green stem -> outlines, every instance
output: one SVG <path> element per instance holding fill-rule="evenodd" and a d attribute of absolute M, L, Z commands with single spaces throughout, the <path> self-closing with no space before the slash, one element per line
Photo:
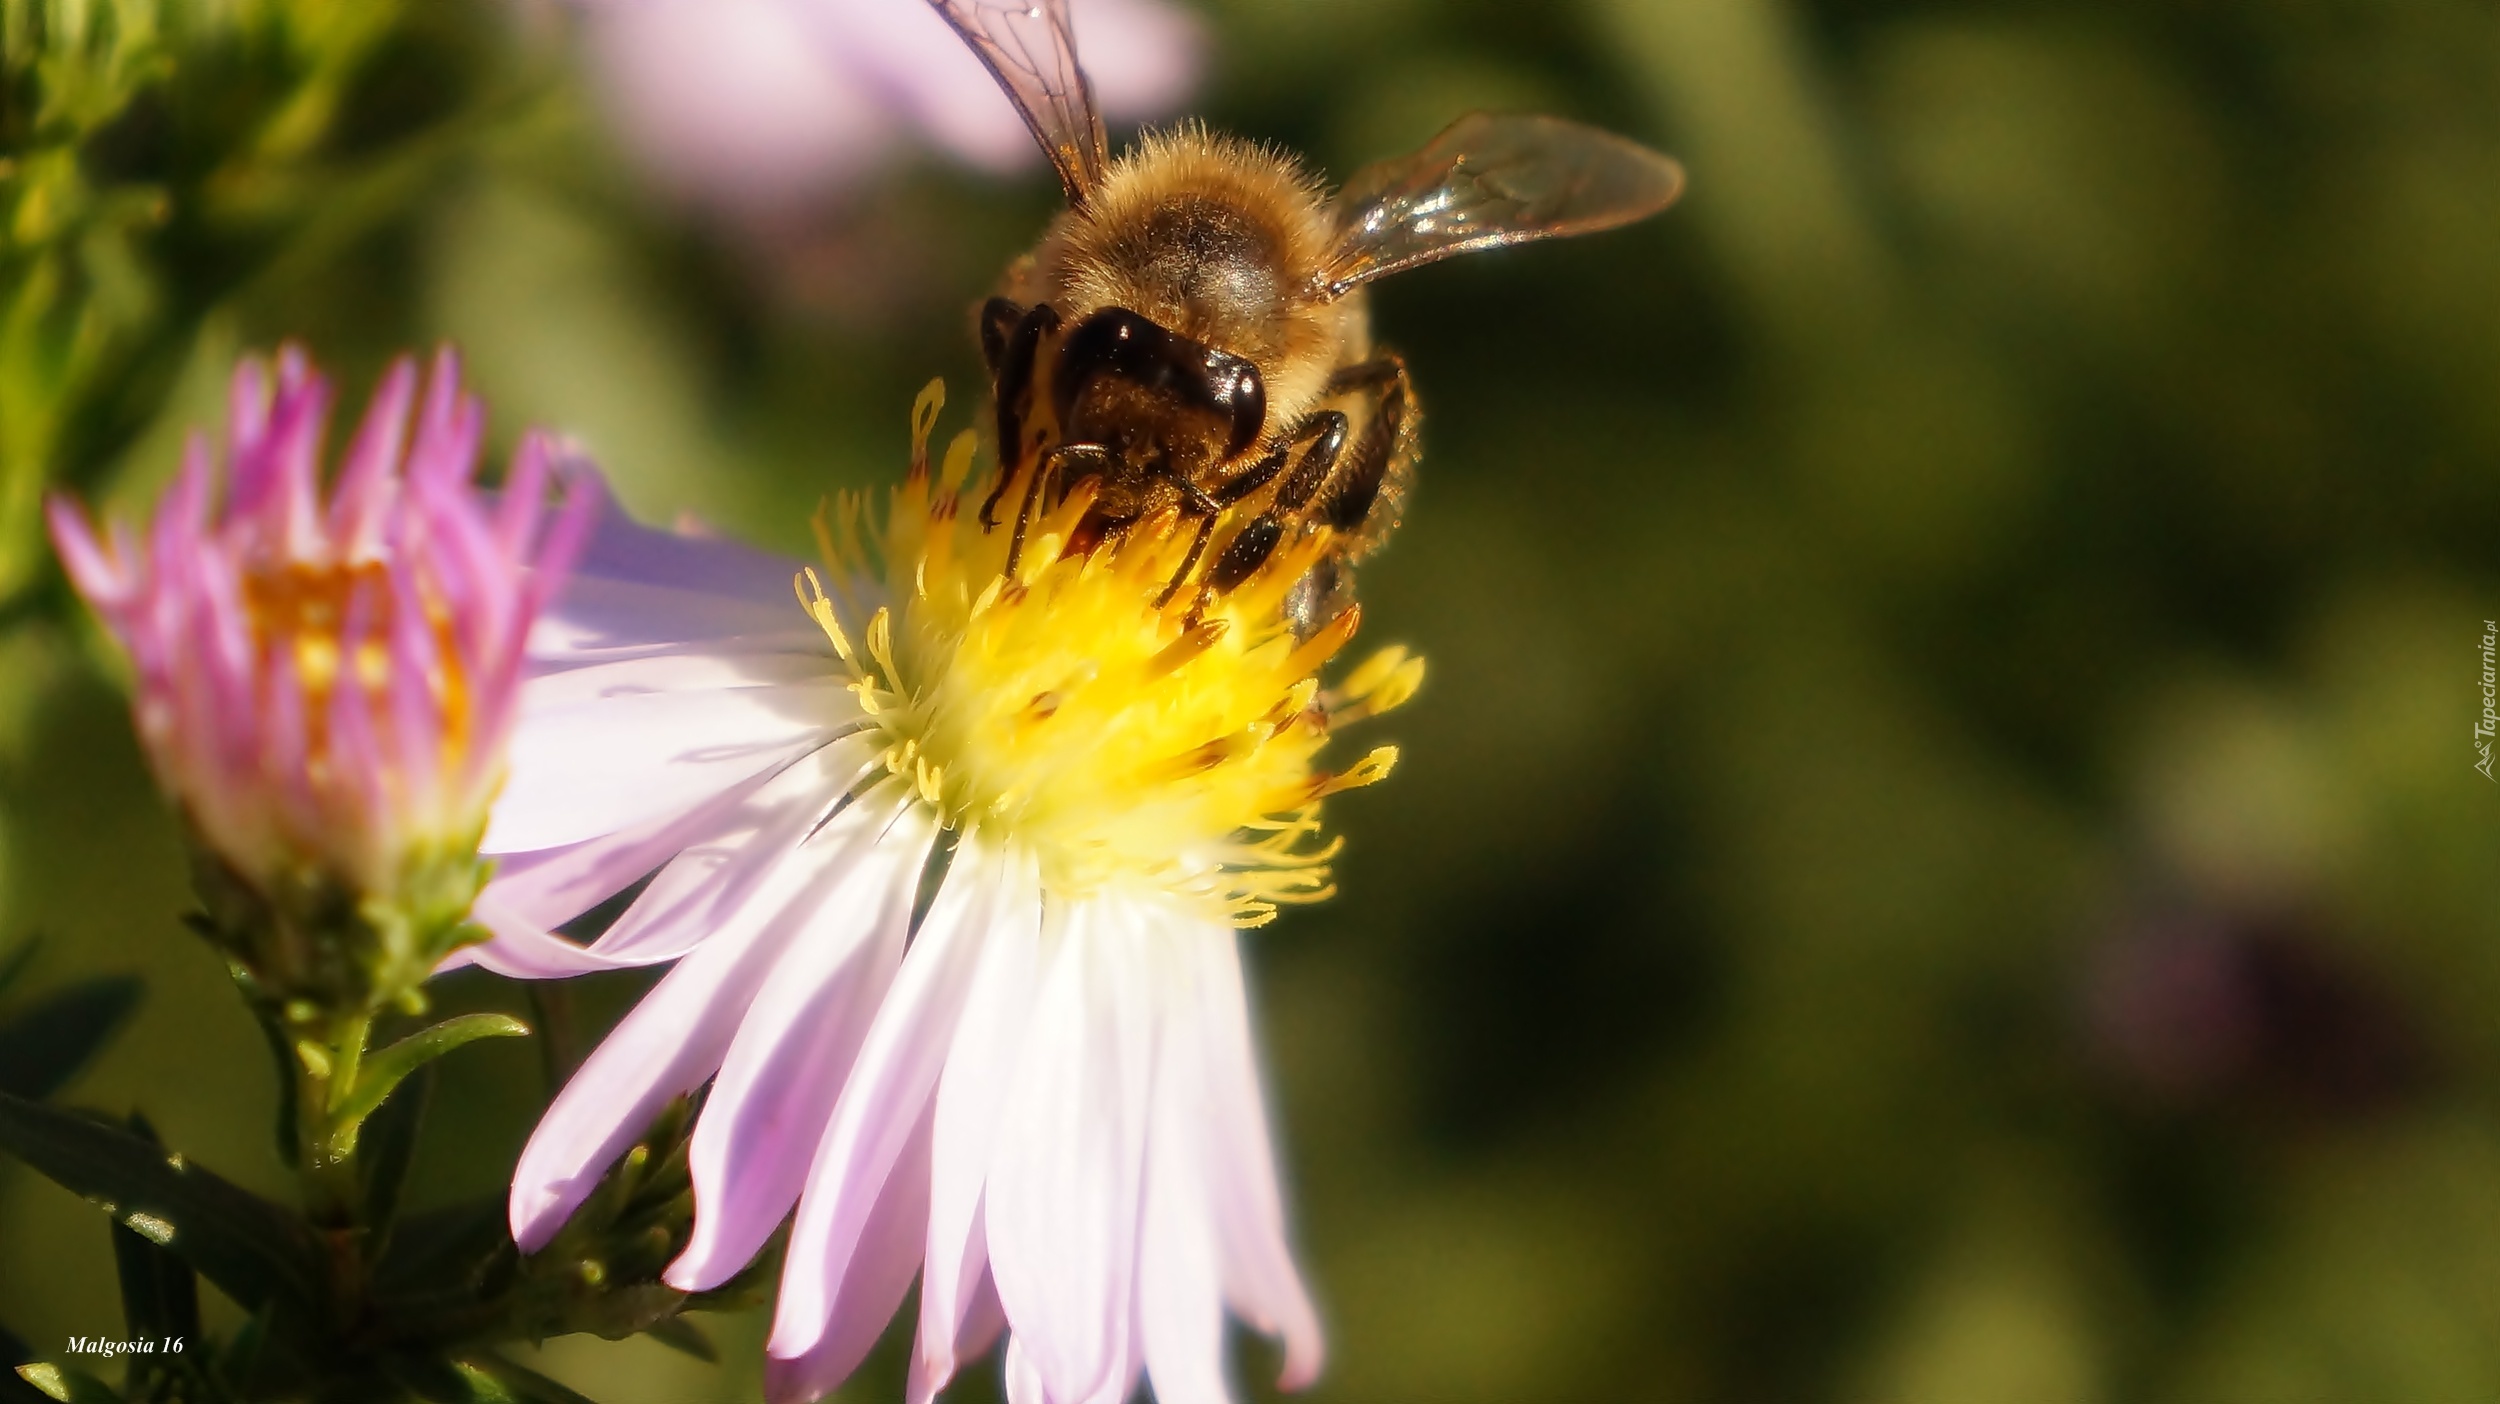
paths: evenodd
<path fill-rule="evenodd" d="M 356 1086 L 370 1029 L 370 1015 L 350 1015 L 340 1020 L 338 1036 L 333 1046 L 333 1073 L 329 1081 L 325 1117 L 335 1118 L 346 1106 Z"/>
<path fill-rule="evenodd" d="M 337 1015 L 303 1032 L 296 1042 L 298 1166 L 306 1214 L 330 1248 L 331 1298 L 343 1324 L 354 1321 L 363 1312 L 369 1266 L 365 1260 L 367 1229 L 363 1223 L 362 1188 L 356 1157 L 356 1122 L 339 1115 L 354 1088 L 370 1032 L 370 1014 Z"/>

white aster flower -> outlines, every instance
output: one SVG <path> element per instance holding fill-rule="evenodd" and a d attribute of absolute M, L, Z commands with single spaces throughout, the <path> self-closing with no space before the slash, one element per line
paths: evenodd
<path fill-rule="evenodd" d="M 1421 680 L 1421 661 L 1390 648 L 1324 691 L 1316 674 L 1354 633 L 1353 610 L 1304 641 L 1285 625 L 1282 599 L 1326 543 L 1296 543 L 1227 595 L 1186 588 L 1158 605 L 1194 531 L 1168 514 L 1063 556 L 1088 504 L 1082 490 L 1037 520 L 1013 580 L 1004 577 L 1008 534 L 960 510 L 973 447 L 967 432 L 933 475 L 924 452 L 937 396 L 916 408 L 914 465 L 868 551 L 856 501 L 825 531 L 829 576 L 737 548 L 610 524 L 538 641 L 509 784 L 484 847 L 503 859 L 477 915 L 499 934 L 475 959 L 518 977 L 677 961 L 560 1093 L 521 1158 L 511 1198 L 512 1231 L 525 1250 L 545 1244 L 663 1104 L 711 1082 L 689 1148 L 696 1222 L 667 1280 L 691 1292 L 729 1280 L 796 1208 L 768 1354 L 775 1400 L 815 1399 L 850 1374 L 919 1276 L 923 1290 L 910 1398 L 923 1402 L 1006 1328 L 1010 1398 L 1061 1404 L 1125 1399 L 1144 1373 L 1164 1404 L 1225 1400 L 1224 1312 L 1283 1340 L 1288 1388 L 1316 1375 L 1322 1342 L 1289 1248 L 1247 1017 L 1236 931 L 1330 891 L 1318 801 L 1385 775 L 1395 754 L 1385 746 L 1333 774 L 1315 765 L 1332 728 L 1402 702 Z M 649 885 L 587 949 L 546 932 L 656 870 Z"/>

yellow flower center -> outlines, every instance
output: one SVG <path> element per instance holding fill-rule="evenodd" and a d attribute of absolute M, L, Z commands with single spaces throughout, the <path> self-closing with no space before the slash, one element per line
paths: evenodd
<path fill-rule="evenodd" d="M 398 725 L 387 698 L 393 664 L 388 643 L 397 605 L 385 567 L 378 560 L 323 563 L 289 561 L 248 570 L 242 576 L 244 610 L 257 644 L 288 649 L 303 689 L 308 763 L 317 781 L 328 778 L 331 697 L 343 680 L 362 690 L 375 734 L 388 738 Z M 449 611 L 419 585 L 438 666 L 424 680 L 442 714 L 442 760 L 455 765 L 469 744 L 470 698 Z M 360 601 L 369 616 L 360 637 L 351 642 L 344 637 L 353 609 Z M 398 747 L 385 747 L 386 760 L 398 755 Z"/>
<path fill-rule="evenodd" d="M 1397 757 L 1388 745 L 1333 773 L 1315 765 L 1333 727 L 1398 706 L 1420 685 L 1424 663 L 1396 646 L 1376 653 L 1333 688 L 1322 689 L 1317 673 L 1353 636 L 1359 612 L 1351 608 L 1307 639 L 1295 638 L 1282 609 L 1291 586 L 1328 548 L 1323 534 L 1288 542 L 1250 579 L 1219 595 L 1205 587 L 1207 570 L 1239 523 L 1228 518 L 1166 602 L 1199 525 L 1170 511 L 1136 522 L 1081 551 L 1064 551 L 1093 499 L 1084 483 L 1034 513 L 1012 579 L 1006 573 L 1011 523 L 985 529 L 963 506 L 975 435 L 959 433 L 933 478 L 926 445 L 944 394 L 934 382 L 914 405 L 912 469 L 863 546 L 864 502 L 847 494 L 818 526 L 831 584 L 810 569 L 798 579 L 799 598 L 829 637 L 880 740 L 885 770 L 913 789 L 947 824 L 1029 847 L 1051 892 L 1077 896 L 1114 885 L 1139 885 L 1181 897 L 1244 926 L 1265 923 L 1281 903 L 1320 901 L 1333 891 L 1317 812 L 1323 796 L 1383 779 Z M 850 584 L 872 559 L 883 562 L 882 599 Z M 1021 501 L 1021 473 L 1001 500 Z"/>

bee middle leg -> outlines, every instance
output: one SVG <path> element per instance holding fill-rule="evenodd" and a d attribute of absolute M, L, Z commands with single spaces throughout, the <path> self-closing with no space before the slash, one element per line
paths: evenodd
<path fill-rule="evenodd" d="M 1370 526 L 1373 512 L 1386 493 L 1393 505 L 1401 493 L 1405 475 L 1411 467 L 1414 402 L 1403 358 L 1386 352 L 1373 360 L 1342 368 L 1331 377 L 1325 392 L 1333 396 L 1367 391 L 1374 399 L 1365 427 L 1324 492 L 1314 489 L 1319 499 L 1319 520 L 1341 533 L 1358 533 Z"/>
<path fill-rule="evenodd" d="M 1170 602 L 1201 558 L 1222 509 L 1248 498 L 1283 474 L 1292 459 L 1293 450 L 1312 436 L 1312 426 L 1307 423 L 1249 466 L 1209 491 L 1176 476 L 1172 480 L 1181 493 L 1184 509 L 1198 517 L 1198 526 L 1189 551 L 1156 602 L 1158 609 Z"/>
<path fill-rule="evenodd" d="M 1282 540 L 1286 518 L 1301 513 L 1321 484 L 1328 480 L 1345 447 L 1349 425 L 1344 414 L 1334 411 L 1323 411 L 1304 420 L 1278 449 L 1280 455 L 1298 447 L 1302 449 L 1268 509 L 1238 532 L 1210 572 L 1210 583 L 1220 591 L 1234 588 L 1263 565 Z"/>
<path fill-rule="evenodd" d="M 1415 456 L 1416 410 L 1402 359 L 1388 352 L 1374 359 L 1338 369 L 1327 383 L 1323 394 L 1330 398 L 1366 393 L 1372 402 L 1362 430 L 1322 483 L 1312 483 L 1304 494 L 1313 501 L 1311 516 L 1338 534 L 1343 548 L 1322 557 L 1293 585 L 1284 606 L 1297 638 L 1309 638 L 1353 603 L 1353 559 L 1376 546 L 1393 523 Z"/>

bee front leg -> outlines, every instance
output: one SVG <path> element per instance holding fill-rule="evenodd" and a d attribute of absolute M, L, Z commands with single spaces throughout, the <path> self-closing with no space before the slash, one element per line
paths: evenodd
<path fill-rule="evenodd" d="M 1004 298 L 993 298 L 983 307 L 980 326 L 984 357 L 992 372 L 997 454 L 1000 466 L 998 482 L 979 508 L 978 519 L 985 531 L 997 527 L 995 512 L 1025 456 L 1024 433 L 1026 412 L 1032 395 L 1035 364 L 1041 340 L 1061 327 L 1061 317 L 1045 302 L 1023 310 Z"/>
<path fill-rule="evenodd" d="M 1180 565 L 1155 600 L 1155 608 L 1160 609 L 1168 605 L 1188 578 L 1204 552 L 1224 502 L 1219 495 L 1211 495 L 1186 480 L 1176 479 L 1185 512 L 1197 517 L 1197 525 L 1191 544 Z M 1276 470 L 1281 472 L 1281 460 Z"/>
<path fill-rule="evenodd" d="M 1114 460 L 1109 446 L 1087 443 L 1058 445 L 1045 454 L 1028 481 L 1015 523 L 1003 571 L 1011 580 L 1015 575 L 1033 515 L 1045 498 L 1045 485 L 1058 479 L 1063 464 L 1076 460 L 1086 460 L 1104 467 Z"/>
<path fill-rule="evenodd" d="M 1009 343 L 1017 326 L 1027 313 L 1024 307 L 1006 298 L 993 296 L 982 305 L 977 316 L 977 332 L 985 367 L 994 379 L 1001 370 Z"/>

